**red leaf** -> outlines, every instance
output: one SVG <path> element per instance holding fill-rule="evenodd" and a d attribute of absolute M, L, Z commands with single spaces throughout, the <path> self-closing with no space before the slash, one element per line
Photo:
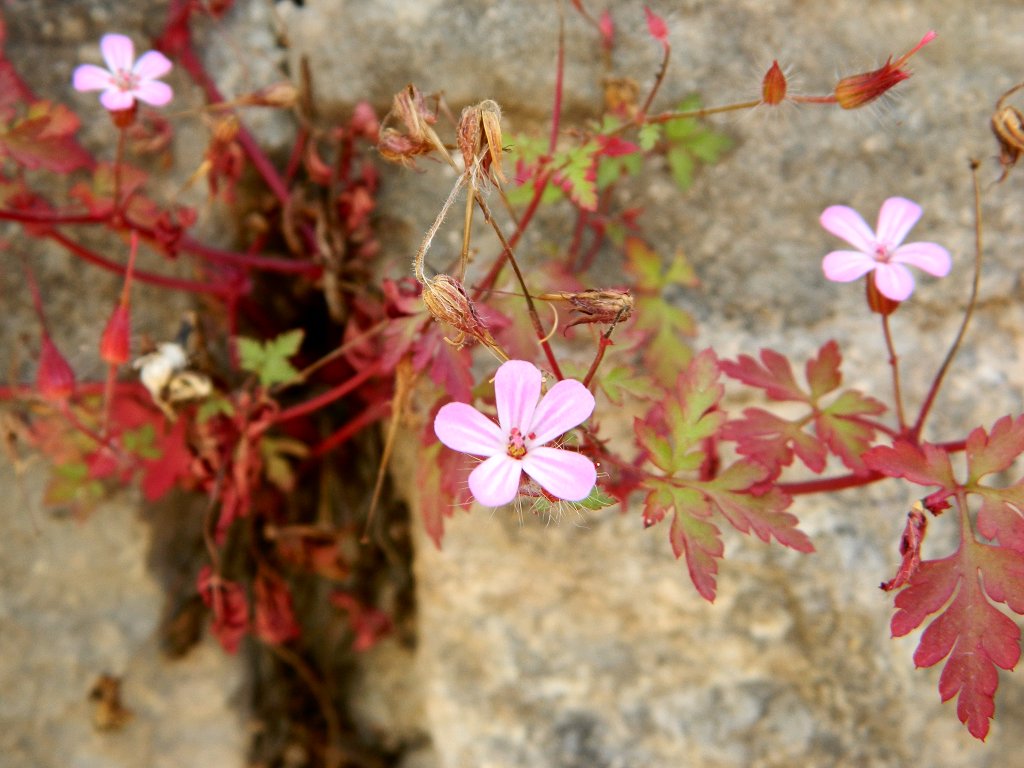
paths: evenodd
<path fill-rule="evenodd" d="M 968 538 L 953 555 L 944 559 L 924 562 L 895 600 L 896 610 L 891 623 L 892 634 L 897 637 L 905 635 L 920 625 L 927 616 L 946 606 L 945 610 L 926 627 L 914 656 L 915 664 L 920 667 L 930 667 L 949 656 L 940 678 L 939 689 L 943 702 L 957 696 L 957 715 L 974 737 L 984 740 L 988 733 L 990 720 L 995 713 L 994 694 L 998 685 L 998 668 L 1012 669 L 1020 657 L 1020 631 L 1014 622 L 993 606 L 991 601 L 1004 603 L 1016 613 L 1024 613 L 1024 556 L 1012 550 L 989 546 Z"/>
<path fill-rule="evenodd" d="M 985 475 L 1001 471 L 1009 467 L 1017 457 L 1024 453 L 1024 414 L 1014 421 L 1008 414 L 996 422 L 988 434 L 981 426 L 971 432 L 966 442 L 966 453 L 969 471 L 968 485 L 975 483 Z"/>
<path fill-rule="evenodd" d="M 737 442 L 737 452 L 752 459 L 770 470 L 770 477 L 775 478 L 783 468 L 792 464 L 794 453 L 812 471 L 819 473 L 826 467 L 827 448 L 819 439 L 803 430 L 803 420 L 789 421 L 761 409 L 751 408 L 744 410 L 742 419 L 734 420 L 725 424 L 720 434 L 721 439 Z"/>
<path fill-rule="evenodd" d="M 926 486 L 938 486 L 947 493 L 953 493 L 957 485 L 953 473 L 948 453 L 925 442 L 920 448 L 904 440 L 898 440 L 891 446 L 876 446 L 865 453 L 862 458 L 868 468 L 890 477 L 901 477 L 915 484 Z"/>
<path fill-rule="evenodd" d="M 335 606 L 347 612 L 350 626 L 355 635 L 352 645 L 353 650 L 357 652 L 369 650 L 381 639 L 392 631 L 393 625 L 390 616 L 382 611 L 364 604 L 353 595 L 349 593 L 340 591 L 332 594 L 330 600 Z"/>
<path fill-rule="evenodd" d="M 277 645 L 285 643 L 300 636 L 300 628 L 295 618 L 291 595 L 285 582 L 276 576 L 270 576 L 261 572 L 257 577 L 254 584 L 255 612 L 255 630 L 258 637 L 268 644 Z"/>
<path fill-rule="evenodd" d="M 789 361 L 782 355 L 770 349 L 762 349 L 760 355 L 763 365 L 759 364 L 755 359 L 747 355 L 741 355 L 736 362 L 724 360 L 719 364 L 723 373 L 750 386 L 763 389 L 768 398 L 778 401 L 789 401 L 810 402 L 810 398 L 796 383 Z"/>
<path fill-rule="evenodd" d="M 162 497 L 178 484 L 185 490 L 191 487 L 193 454 L 188 444 L 185 419 L 180 419 L 172 425 L 164 421 L 160 428 L 160 434 L 155 443 L 161 455 L 158 459 L 145 461 L 143 465 L 142 490 L 147 501 L 154 501 Z"/>
<path fill-rule="evenodd" d="M 452 516 L 456 508 L 467 506 L 471 499 L 467 479 L 471 467 L 470 460 L 463 454 L 449 450 L 444 450 L 434 435 L 432 426 L 428 426 L 424 433 L 416 479 L 419 490 L 420 508 L 426 532 L 437 548 L 441 548 L 444 531 L 444 519 Z M 433 416 L 428 421 L 428 425 L 433 425 Z"/>
<path fill-rule="evenodd" d="M 666 24 L 662 18 L 651 11 L 646 5 L 644 9 L 649 33 L 654 39 L 660 42 L 666 47 L 668 46 L 668 29 Z"/>
<path fill-rule="evenodd" d="M 226 651 L 232 654 L 236 652 L 241 640 L 248 631 L 248 609 L 245 592 L 241 584 L 224 579 L 213 572 L 211 566 L 207 565 L 200 570 L 197 581 L 197 589 L 205 605 L 213 610 L 214 618 L 211 629 Z"/>
<path fill-rule="evenodd" d="M 42 168 L 59 173 L 68 173 L 78 168 L 92 166 L 93 158 L 76 142 L 74 135 L 80 125 L 77 116 L 63 105 L 46 101 L 38 101 L 30 104 L 24 116 L 5 127 L 0 127 L 0 157 L 6 156 L 22 167 L 30 169 Z"/>
<path fill-rule="evenodd" d="M 881 402 L 853 390 L 846 390 L 832 403 L 817 414 L 815 418 L 815 427 L 818 435 L 843 462 L 848 467 L 858 473 L 866 473 L 867 469 L 863 457 L 874 441 L 875 429 L 862 421 L 860 417 L 878 415 L 886 409 Z"/>
<path fill-rule="evenodd" d="M 978 532 L 986 538 L 996 540 L 1002 545 L 1024 554 L 1024 498 L 1024 481 L 1006 489 L 996 489 L 976 487 L 974 491 L 982 496 L 982 502 L 977 519 Z"/>

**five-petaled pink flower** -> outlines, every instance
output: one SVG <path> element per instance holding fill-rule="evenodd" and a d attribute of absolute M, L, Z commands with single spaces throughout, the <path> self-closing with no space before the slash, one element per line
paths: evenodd
<path fill-rule="evenodd" d="M 111 112 L 125 111 L 133 107 L 136 99 L 154 106 L 163 106 L 170 102 L 173 96 L 171 87 L 156 79 L 167 74 L 172 68 L 171 62 L 162 54 L 156 51 L 147 51 L 135 62 L 133 41 L 126 36 L 118 34 L 105 34 L 100 41 L 100 48 L 108 69 L 90 64 L 84 64 L 77 67 L 73 74 L 73 87 L 80 92 L 103 90 L 100 98 L 102 105 Z"/>
<path fill-rule="evenodd" d="M 551 496 L 568 501 L 581 501 L 589 495 L 596 482 L 596 468 L 592 461 L 579 453 L 546 445 L 588 418 L 595 407 L 594 397 L 581 382 L 569 379 L 558 381 L 538 403 L 541 394 L 542 374 L 532 363 L 511 359 L 501 365 L 495 376 L 495 396 L 498 415 L 498 424 L 469 404 L 457 402 L 447 404 L 440 409 L 435 419 L 434 430 L 440 441 L 449 448 L 485 458 L 469 476 L 469 488 L 478 502 L 494 508 L 510 502 L 518 495 L 521 476 L 523 471 Z"/>
<path fill-rule="evenodd" d="M 938 277 L 947 276 L 951 267 L 950 253 L 939 244 L 928 242 L 915 242 L 903 244 L 903 240 L 922 215 L 921 207 L 909 199 L 894 197 L 886 200 L 880 210 L 876 229 L 873 233 L 861 216 L 853 209 L 846 206 L 831 206 L 820 215 L 820 223 L 827 231 L 851 244 L 856 250 L 841 250 L 828 253 L 822 263 L 824 274 L 829 280 L 848 283 L 874 270 L 875 285 L 882 295 L 894 301 L 903 301 L 909 297 L 914 287 L 914 277 L 904 264 L 914 266 Z"/>

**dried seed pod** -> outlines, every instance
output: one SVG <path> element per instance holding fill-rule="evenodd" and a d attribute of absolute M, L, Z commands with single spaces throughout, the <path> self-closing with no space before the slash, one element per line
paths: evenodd
<path fill-rule="evenodd" d="M 560 292 L 541 295 L 537 298 L 550 301 L 568 301 L 578 316 L 566 328 L 581 324 L 599 323 L 614 324 L 625 320 L 630 317 L 634 308 L 634 300 L 630 292 L 624 289 L 589 289 L 579 292 Z"/>
<path fill-rule="evenodd" d="M 467 343 L 466 337 L 474 338 L 505 359 L 507 359 L 490 333 L 460 281 L 450 276 L 442 274 L 432 278 L 427 278 L 423 285 L 422 298 L 428 310 L 433 317 L 450 325 L 459 331 L 459 335 L 448 342 L 460 347 Z"/>
<path fill-rule="evenodd" d="M 996 138 L 1000 148 L 1000 163 L 1003 168 L 1003 172 L 997 183 L 1002 181 L 1016 163 L 1024 150 L 1024 115 L 1016 108 L 1005 104 L 1006 98 L 1015 91 L 1024 86 L 1020 84 L 1002 95 L 991 118 L 991 129 Z"/>
<path fill-rule="evenodd" d="M 480 161 L 486 177 L 499 180 L 503 183 L 508 183 L 501 166 L 502 154 L 501 111 L 498 104 L 492 100 L 484 100 L 478 104 L 463 110 L 457 130 L 457 143 L 463 156 L 464 166 L 467 170 L 473 168 L 480 153 L 486 144 L 487 155 Z"/>

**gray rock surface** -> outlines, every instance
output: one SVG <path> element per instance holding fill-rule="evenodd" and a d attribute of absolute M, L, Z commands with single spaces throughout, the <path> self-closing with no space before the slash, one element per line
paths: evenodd
<path fill-rule="evenodd" d="M 890 600 L 876 588 L 897 564 L 896 546 L 912 491 L 894 483 L 797 502 L 795 510 L 819 551 L 809 557 L 730 535 L 715 605 L 700 600 L 669 550 L 664 525 L 643 531 L 637 511 L 608 511 L 552 525 L 505 510 L 455 515 L 440 553 L 420 531 L 416 567 L 420 621 L 414 672 L 406 655 L 384 648 L 369 658 L 361 719 L 368 729 L 427 730 L 434 745 L 408 760 L 419 768 L 530 767 L 938 766 L 1011 766 L 1024 747 L 1024 687 L 1015 674 L 1002 674 L 993 731 L 985 745 L 972 740 L 937 694 L 938 669 L 913 670 L 916 637 L 889 639 Z M 926 209 L 913 237 L 944 242 L 954 254 L 954 273 L 947 281 L 922 280 L 914 299 L 893 320 L 906 354 L 908 400 L 917 402 L 956 327 L 968 284 L 973 239 L 968 157 L 984 159 L 985 180 L 996 176 L 987 114 L 999 93 L 1023 78 L 1024 8 L 1015 2 L 809 3 L 796 0 L 651 3 L 670 25 L 674 58 L 657 104 L 665 109 L 695 90 L 710 104 L 753 97 L 771 58 L 779 58 L 804 93 L 826 93 L 838 73 L 868 70 L 909 48 L 931 27 L 941 35 L 911 62 L 915 74 L 884 107 L 851 113 L 808 107 L 719 119 L 738 147 L 682 197 L 660 170 L 630 190 L 660 251 L 686 250 L 704 284 L 679 300 L 702 320 L 700 342 L 728 357 L 769 345 L 801 358 L 836 337 L 846 351 L 846 381 L 883 393 L 889 391 L 884 349 L 858 289 L 828 283 L 819 276 L 820 257 L 836 243 L 816 222 L 826 204 L 850 203 L 871 220 L 880 202 L 892 194 L 912 197 Z M 143 571 L 146 530 L 125 505 L 107 507 L 85 524 L 54 520 L 37 506 L 38 483 L 21 491 L 11 471 L 0 476 L 4 497 L 23 499 L 6 516 L 9 533 L 0 544 L 0 754 L 5 765 L 240 765 L 245 736 L 227 706 L 238 675 L 230 660 L 206 645 L 183 666 L 158 661 L 153 646 L 158 591 Z M 544 1 L 306 0 L 273 6 L 290 43 L 289 63 L 308 54 L 324 106 L 342 116 L 366 97 L 381 111 L 407 82 L 444 93 L 453 110 L 492 97 L 503 105 L 509 130 L 542 130 L 550 103 L 557 28 L 555 5 Z M 1024 239 L 1021 178 L 1013 177 L 985 202 L 987 270 L 971 342 L 938 404 L 930 436 L 941 440 L 1023 408 L 1019 248 Z M 426 174 L 387 171 L 379 210 L 396 270 L 401 270 L 452 182 L 442 169 L 425 164 Z M 66 83 L 77 52 L 56 40 L 87 46 L 113 20 L 106 6 L 73 2 L 63 14 L 44 4 L 14 2 L 52 51 L 53 84 Z M 264 3 L 239 0 L 223 38 L 257 55 L 232 58 L 214 37 L 209 43 L 225 91 L 241 88 L 278 59 Z M 601 59 L 593 34 L 570 9 L 566 13 L 566 127 L 594 112 L 600 102 Z M 641 3 L 615 2 L 612 9 L 620 33 L 612 71 L 648 83 L 657 69 L 659 51 L 646 35 Z M 84 698 L 96 673 L 125 674 L 125 699 L 137 719 L 119 735 L 93 735 Z M 107 309 L 92 311 L 90 327 L 72 289 L 53 276 L 63 346 L 85 366 Z M 548 216 L 523 244 L 526 253 L 569 238 L 571 222 L 564 212 Z M 940 519 L 929 534 L 930 556 L 941 554 L 952 537 Z M 97 307 L 108 308 L 117 284 L 97 289 Z M 49 251 L 41 257 L 56 276 L 67 262 Z M 143 29 L 146 16 L 133 10 L 120 28 Z M 281 142 L 280 125 L 260 127 L 268 144 Z M 14 326 L 5 326 L 3 348 L 15 350 Z M 1 269 L 5 297 L 16 281 Z M 411 477 L 411 456 L 395 475 Z M 158 329 L 166 317 L 140 318 Z"/>

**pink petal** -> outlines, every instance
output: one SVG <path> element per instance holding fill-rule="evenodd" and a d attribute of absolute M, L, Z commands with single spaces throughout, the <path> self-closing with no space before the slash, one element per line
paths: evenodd
<path fill-rule="evenodd" d="M 73 88 L 78 91 L 83 92 L 101 90 L 108 88 L 112 85 L 112 76 L 110 72 L 100 67 L 90 64 L 84 64 L 79 66 L 74 70 L 73 77 Z"/>
<path fill-rule="evenodd" d="M 142 55 L 134 65 L 132 69 L 133 73 L 142 80 L 152 80 L 166 75 L 172 68 L 172 64 L 168 58 L 158 51 L 148 51 Z"/>
<path fill-rule="evenodd" d="M 116 88 L 111 88 L 101 94 L 100 99 L 103 106 L 110 111 L 121 111 L 129 109 L 134 105 L 134 98 L 131 92 L 126 92 Z"/>
<path fill-rule="evenodd" d="M 895 197 L 885 200 L 879 212 L 876 231 L 877 241 L 891 251 L 900 245 L 907 234 L 920 218 L 922 213 L 921 207 L 913 201 L 899 197 Z"/>
<path fill-rule="evenodd" d="M 519 360 L 510 360 L 500 366 L 495 377 L 495 396 L 499 423 L 504 433 L 508 433 L 512 428 L 517 427 L 524 432 L 531 423 L 540 393 L 543 374 L 530 362 Z"/>
<path fill-rule="evenodd" d="M 542 446 L 586 420 L 593 412 L 595 405 L 595 399 L 589 390 L 579 381 L 567 379 L 556 383 L 541 400 L 534 412 L 532 422 L 526 431 L 528 435 L 532 433 L 527 447 L 534 445 Z"/>
<path fill-rule="evenodd" d="M 592 461 L 581 454 L 570 451 L 548 447 L 538 447 L 529 451 L 522 461 L 522 469 L 549 493 L 555 497 L 569 501 L 579 501 L 587 498 L 596 483 L 596 468 Z"/>
<path fill-rule="evenodd" d="M 888 298 L 895 301 L 905 301 L 911 294 L 914 287 L 914 279 L 912 274 L 907 268 L 900 264 L 888 263 L 879 263 L 876 269 L 874 278 L 876 286 L 881 293 Z"/>
<path fill-rule="evenodd" d="M 876 245 L 875 235 L 862 218 L 855 210 L 846 206 L 837 205 L 828 207 L 821 215 L 819 220 L 823 228 L 832 234 L 846 241 L 857 249 L 869 254 L 874 252 Z"/>
<path fill-rule="evenodd" d="M 523 463 L 503 453 L 489 458 L 478 465 L 469 475 L 469 488 L 475 499 L 484 506 L 497 507 L 509 503 L 515 498 L 518 492 Z"/>
<path fill-rule="evenodd" d="M 438 412 L 434 422 L 434 431 L 439 440 L 446 446 L 454 450 L 480 456 L 507 455 L 507 436 L 493 421 L 468 404 L 455 402 L 444 405 Z"/>
<path fill-rule="evenodd" d="M 871 257 L 859 251 L 833 251 L 825 256 L 822 263 L 822 269 L 827 279 L 838 282 L 849 282 L 857 279 L 878 266 L 878 262 Z"/>
<path fill-rule="evenodd" d="M 134 61 L 134 46 L 132 41 L 129 37 L 119 34 L 106 34 L 101 38 L 100 47 L 105 62 L 112 73 L 123 72 L 131 72 Z"/>
<path fill-rule="evenodd" d="M 133 92 L 136 98 L 144 102 L 154 106 L 162 106 L 167 104 L 173 99 L 173 92 L 170 86 L 160 81 L 152 80 L 142 82 Z"/>
<path fill-rule="evenodd" d="M 948 251 L 937 243 L 923 242 L 916 242 L 906 244 L 898 248 L 890 257 L 891 262 L 908 264 L 917 267 L 930 274 L 939 277 L 947 276 L 951 268 L 951 257 Z"/>

